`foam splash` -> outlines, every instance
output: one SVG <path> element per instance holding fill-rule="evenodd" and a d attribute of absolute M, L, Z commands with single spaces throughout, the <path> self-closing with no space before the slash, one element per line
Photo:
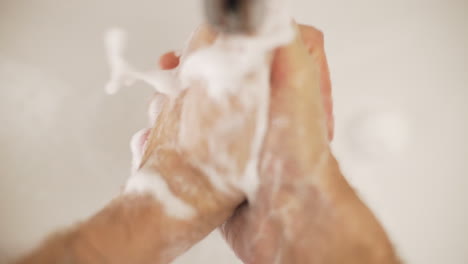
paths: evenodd
<path fill-rule="evenodd" d="M 168 95 L 175 95 L 178 91 L 179 83 L 173 71 L 166 71 L 156 70 L 144 72 L 137 70 L 128 63 L 123 57 L 127 44 L 127 36 L 126 32 L 119 28 L 115 28 L 108 31 L 105 38 L 108 61 L 111 69 L 111 75 L 105 89 L 108 94 L 116 94 L 123 86 L 131 86 L 138 81 L 142 81 L 154 88 L 157 92 Z"/>

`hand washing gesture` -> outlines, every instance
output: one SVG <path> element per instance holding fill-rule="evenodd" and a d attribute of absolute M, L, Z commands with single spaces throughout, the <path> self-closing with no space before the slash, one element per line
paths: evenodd
<path fill-rule="evenodd" d="M 398 263 L 395 253 L 380 225 L 342 176 L 329 147 L 329 141 L 333 136 L 333 123 L 330 82 L 321 33 L 311 27 L 294 25 L 291 38 L 270 39 L 259 45 L 244 39 L 229 39 L 215 33 L 207 26 L 200 27 L 181 58 L 171 53 L 162 56 L 160 63 L 164 70 L 172 70 L 176 80 L 173 93 L 157 92 L 150 110 L 152 128 L 136 135 L 133 141 L 134 170 L 125 187 L 123 194 L 96 215 L 71 230 L 52 237 L 39 248 L 17 263 L 75 263 L 79 264 L 108 263 L 169 263 L 219 226 L 228 242 L 239 257 L 246 263 L 312 263 L 323 264 L 346 263 Z M 247 60 L 239 54 L 248 54 Z"/>

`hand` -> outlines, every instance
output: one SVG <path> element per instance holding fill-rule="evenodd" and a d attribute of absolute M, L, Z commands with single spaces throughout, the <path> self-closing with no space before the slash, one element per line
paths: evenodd
<path fill-rule="evenodd" d="M 230 96 L 222 105 L 210 101 L 210 99 L 205 93 L 202 86 L 196 84 L 176 99 L 176 103 L 166 103 L 170 99 L 162 95 L 156 93 L 154 100 L 157 104 L 152 104 L 151 113 L 159 113 L 150 118 L 156 125 L 148 142 L 146 155 L 142 160 L 143 165 L 152 156 L 168 156 L 168 153 L 158 155 L 153 152 L 171 141 L 171 146 L 178 149 L 176 155 L 179 161 L 171 163 L 180 166 L 196 167 L 192 172 L 196 174 L 198 168 L 203 175 L 198 175 L 198 178 L 209 177 L 209 173 L 195 164 L 200 164 L 211 166 L 224 183 L 216 183 L 215 189 L 222 190 L 221 196 L 225 195 L 226 188 L 231 190 L 228 196 L 237 201 L 244 199 L 243 193 L 232 184 L 232 180 L 237 181 L 244 172 L 249 155 L 252 135 L 257 123 L 256 114 L 257 108 L 247 109 L 240 106 L 238 95 L 242 90 L 234 96 Z M 309 50 L 320 62 L 320 69 L 316 69 L 321 76 L 320 84 L 315 91 L 319 94 L 313 95 L 322 100 L 326 110 L 326 123 L 328 128 L 324 129 L 330 139 L 333 137 L 333 121 L 331 91 L 328 68 L 323 50 L 323 42 L 321 33 L 312 27 L 304 26 L 299 26 L 299 34 L 306 38 Z M 184 55 L 186 57 L 195 51 L 213 44 L 217 37 L 215 33 L 207 26 L 202 26 L 193 37 Z M 160 60 L 160 67 L 165 70 L 177 69 L 182 59 L 171 52 L 162 56 Z M 233 127 L 231 122 L 229 131 L 219 134 L 215 133 L 217 125 L 222 121 L 237 118 L 243 121 Z M 228 159 L 235 159 L 235 164 L 228 172 L 224 164 L 218 162 L 220 156 L 224 156 L 223 163 Z M 286 115 L 295 113 L 278 114 L 271 118 L 277 123 L 289 117 Z M 285 74 L 283 69 L 273 67 L 273 79 Z M 190 142 L 181 138 L 184 128 L 194 128 L 187 137 Z M 214 145 L 226 145 L 225 149 L 211 149 Z M 303 116 L 304 110 L 299 108 L 298 116 Z M 281 106 L 277 105 L 275 109 L 286 109 L 287 106 Z M 282 64 L 281 59 L 273 64 L 278 66 Z M 279 97 L 283 96 L 273 91 L 273 96 Z M 281 131 L 282 135 L 288 135 L 289 131 Z M 292 102 L 285 97 L 282 102 Z M 318 102 L 318 107 L 322 108 L 322 103 Z M 240 204 L 231 202 L 231 206 Z M 277 133 L 280 129 L 272 128 L 277 131 L 272 134 Z M 188 184 L 197 184 L 195 177 L 195 181 Z M 186 200 L 194 200 L 194 196 Z M 280 83 L 274 79 L 273 83 Z M 188 113 L 189 118 L 183 116 Z M 171 181 L 170 176 L 165 179 Z M 313 86 L 309 91 L 314 91 Z M 307 94 L 307 89 L 302 93 Z M 283 81 L 281 76 L 278 80 Z M 162 168 L 155 168 L 156 171 Z M 209 184 L 213 184 L 212 180 Z"/>
<path fill-rule="evenodd" d="M 298 36 L 293 43 L 277 50 L 272 66 L 271 75 L 271 100 L 269 126 L 261 156 L 260 169 L 260 185 L 255 197 L 238 208 L 235 213 L 222 227 L 222 231 L 238 256 L 246 263 L 318 263 L 322 264 L 341 263 L 398 263 L 398 260 L 385 233 L 371 212 L 361 201 L 343 177 L 333 156 L 330 151 L 329 142 L 333 137 L 333 121 L 331 91 L 328 68 L 324 50 L 322 33 L 311 27 L 297 26 Z M 170 53 L 163 56 L 160 63 L 162 67 L 168 69 L 177 65 L 178 58 L 174 54 Z"/>
<path fill-rule="evenodd" d="M 204 84 L 195 82 L 187 89 L 174 96 L 157 93 L 154 96 L 149 111 L 152 128 L 134 139 L 133 149 L 135 160 L 135 175 L 130 178 L 127 187 L 132 184 L 133 178 L 138 178 L 142 170 L 151 177 L 159 177 L 166 183 L 172 195 L 181 201 L 188 207 L 192 209 L 190 214 L 180 219 L 188 225 L 196 227 L 193 231 L 206 235 L 223 222 L 231 215 L 233 210 L 245 199 L 244 193 L 234 184 L 242 173 L 250 157 L 249 148 L 253 132 L 256 128 L 255 108 L 247 109 L 238 106 L 238 102 L 236 96 L 231 96 L 222 102 L 217 102 L 208 96 Z M 208 26 L 201 26 L 195 33 L 183 54 L 184 58 L 205 47 L 212 45 L 217 36 Z M 181 60 L 172 53 L 161 57 L 161 67 L 166 70 L 178 67 Z M 224 121 L 233 119 L 241 117 L 242 123 L 231 125 L 229 132 L 220 128 Z M 159 202 L 166 204 L 167 213 L 170 217 L 177 218 L 177 212 L 171 212 L 172 205 L 162 198 Z M 238 138 L 244 139 L 240 144 Z"/>
<path fill-rule="evenodd" d="M 346 263 L 367 264 L 376 263 L 395 264 L 399 261 L 384 231 L 371 212 L 358 197 L 342 175 L 337 163 L 330 150 L 329 142 L 333 137 L 333 118 L 330 92 L 331 88 L 322 34 L 314 28 L 299 25 L 299 35 L 295 42 L 277 51 L 272 67 L 272 91 L 269 129 L 265 142 L 260 165 L 260 187 L 255 199 L 239 207 L 234 215 L 222 226 L 222 231 L 238 256 L 246 263 L 306 263 L 329 264 Z"/>
<path fill-rule="evenodd" d="M 223 226 L 222 230 L 227 240 L 241 259 L 246 263 L 301 263 L 308 259 L 303 252 L 296 258 L 290 255 L 292 247 L 297 247 L 300 238 L 306 235 L 316 236 L 318 232 L 311 223 L 319 220 L 321 212 L 317 200 L 320 193 L 316 190 L 325 175 L 321 174 L 331 158 L 329 142 L 333 137 L 333 122 L 331 87 L 327 62 L 325 55 L 322 33 L 313 27 L 305 26 L 298 26 L 298 36 L 294 43 L 277 51 L 272 67 L 270 120 L 269 129 L 263 150 L 260 169 L 261 185 L 255 200 L 238 208 L 234 216 Z M 312 247 L 307 252 L 313 252 Z"/>
<path fill-rule="evenodd" d="M 135 174 L 128 182 L 124 193 L 91 218 L 72 229 L 55 235 L 16 263 L 61 263 L 65 261 L 76 263 L 155 263 L 168 263 L 225 221 L 245 198 L 245 194 L 234 181 L 244 172 L 249 158 L 252 135 L 257 127 L 256 107 L 240 107 L 235 96 L 228 97 L 222 104 L 207 100 L 199 104 L 206 96 L 202 84 L 193 83 L 189 90 L 174 98 L 157 94 L 151 112 L 153 128 L 135 138 L 133 146 L 135 157 Z M 333 135 L 333 125 L 330 84 L 320 33 L 312 28 L 299 25 L 297 39 L 291 44 L 277 51 L 272 65 L 269 127 L 261 154 L 259 189 L 247 204 L 242 205 L 223 227 L 224 234 L 239 257 L 247 263 L 389 263 L 399 263 L 390 244 L 379 224 L 343 178 L 329 149 L 328 141 Z M 191 52 L 211 43 L 217 36 L 206 27 L 201 27 L 186 51 Z M 180 59 L 171 53 L 163 56 L 160 63 L 163 69 L 176 68 Z M 243 121 L 225 130 L 218 131 L 216 126 L 222 118 L 236 118 Z M 212 149 L 214 143 L 221 144 L 221 148 Z M 199 128 L 196 134 L 186 128 Z"/>
<path fill-rule="evenodd" d="M 253 204 L 249 205 L 243 205 L 229 221 L 224 225 L 223 230 L 228 240 L 238 255 L 248 263 L 274 263 L 267 256 L 275 257 L 283 245 L 279 244 L 284 233 L 278 233 L 276 228 L 283 229 L 274 223 L 278 217 L 296 217 L 298 212 L 293 212 L 287 208 L 291 200 L 298 199 L 297 190 L 288 185 L 288 181 L 292 182 L 296 181 L 301 185 L 305 182 L 312 179 L 294 179 L 294 177 L 303 177 L 307 172 L 315 170 L 319 163 L 329 155 L 328 140 L 333 138 L 333 122 L 331 88 L 327 62 L 325 57 L 322 33 L 312 27 L 302 25 L 298 27 L 299 38 L 288 47 L 282 48 L 276 54 L 272 67 L 272 92 L 269 128 L 262 157 L 260 190 Z M 163 69 L 172 69 L 178 66 L 179 58 L 172 52 L 161 56 L 160 64 Z M 253 257 L 252 252 L 261 255 Z M 299 77 L 302 83 L 296 82 Z"/>
<path fill-rule="evenodd" d="M 123 193 L 95 215 L 71 229 L 51 237 L 35 250 L 18 261 L 23 264 L 61 263 L 65 261 L 76 263 L 168 263 L 181 254 L 227 220 L 238 205 L 245 199 L 245 195 L 236 183 L 245 171 L 247 161 L 251 159 L 252 136 L 257 128 L 257 108 L 255 104 L 245 107 L 239 103 L 236 95 L 227 96 L 223 102 L 217 102 L 207 96 L 202 84 L 193 83 L 190 88 L 174 97 L 156 94 L 154 98 L 156 102 L 151 109 L 151 123 L 154 127 L 139 134 L 133 139 L 134 170 L 126 185 Z M 216 36 L 206 27 L 202 27 L 195 36 L 186 52 L 189 53 L 212 43 Z M 163 65 L 177 65 L 178 59 L 172 56 L 162 60 Z M 230 126 L 226 129 L 224 119 L 236 120 L 240 122 L 227 122 Z M 244 87 L 240 87 L 239 92 L 247 92 Z"/>
<path fill-rule="evenodd" d="M 253 158 L 258 158 L 258 154 L 252 154 L 252 150 L 259 125 L 259 103 L 269 98 L 260 98 L 256 89 L 240 86 L 234 94 L 227 94 L 222 98 L 213 98 L 208 95 L 203 83 L 194 82 L 185 90 L 173 97 L 169 95 L 156 94 L 150 110 L 153 127 L 150 132 L 143 133 L 143 139 L 135 139 L 137 145 L 134 149 L 136 169 L 126 188 L 127 192 L 139 188 L 142 176 L 160 180 L 167 184 L 173 195 L 193 210 L 186 220 L 191 225 L 197 224 L 203 230 L 217 227 L 229 217 L 233 211 L 245 198 L 245 190 L 241 184 L 245 177 L 248 166 Z M 212 45 L 217 36 L 208 26 L 202 26 L 194 36 L 184 54 L 184 58 L 200 48 Z M 165 69 L 173 69 L 179 66 L 179 61 L 183 66 L 185 62 L 171 53 L 162 57 L 160 65 Z M 245 76 L 246 82 L 256 78 L 255 72 Z M 168 201 L 160 200 L 169 209 L 174 208 Z M 169 216 L 179 215 L 181 213 L 168 211 Z M 245 104 L 245 97 L 255 103 Z M 143 191 L 151 192 L 150 188 Z M 157 189 L 154 196 L 158 197 Z"/>

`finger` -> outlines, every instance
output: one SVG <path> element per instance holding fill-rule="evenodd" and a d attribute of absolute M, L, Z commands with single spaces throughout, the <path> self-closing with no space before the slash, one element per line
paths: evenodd
<path fill-rule="evenodd" d="M 292 124 L 298 128 L 305 129 L 306 134 L 328 137 L 327 133 L 326 117 L 322 99 L 320 75 L 320 67 L 311 55 L 308 48 L 300 35 L 299 27 L 296 27 L 298 35 L 294 41 L 288 45 L 277 50 L 273 60 L 271 80 L 272 90 L 272 116 L 288 116 L 291 120 Z"/>
<path fill-rule="evenodd" d="M 180 60 L 180 56 L 178 56 L 174 53 L 176 52 L 169 52 L 162 55 L 159 60 L 159 66 L 164 70 L 170 70 L 176 68 L 179 64 Z"/>
<path fill-rule="evenodd" d="M 324 46 L 324 40 L 323 33 L 317 29 L 311 26 L 304 25 L 300 25 L 299 29 L 302 39 L 308 50 L 315 64 L 317 64 L 319 68 L 320 88 L 321 93 L 326 116 L 327 120 L 328 134 L 330 140 L 332 140 L 334 135 L 334 121 L 333 108 L 332 87 L 330 77 L 329 69 Z"/>
<path fill-rule="evenodd" d="M 321 92 L 319 67 L 310 54 L 308 49 L 299 33 L 300 28 L 296 27 L 297 37 L 288 45 L 278 49 L 273 57 L 271 80 L 271 88 L 270 127 L 276 127 L 267 134 L 264 144 L 269 146 L 268 151 L 272 153 L 281 152 L 288 148 L 290 161 L 307 167 L 314 166 L 312 161 L 317 160 L 323 152 L 327 150 L 329 141 L 328 126 L 325 110 L 323 105 Z"/>

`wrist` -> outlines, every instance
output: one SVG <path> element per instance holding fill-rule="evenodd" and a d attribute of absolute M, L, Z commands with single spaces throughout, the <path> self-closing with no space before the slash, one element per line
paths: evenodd
<path fill-rule="evenodd" d="M 275 194 L 270 194 L 274 181 L 264 188 L 262 197 L 269 197 L 257 203 L 268 203 L 270 207 L 266 210 L 272 215 L 266 223 L 277 234 L 270 234 L 270 238 L 275 241 L 269 241 L 269 245 L 275 245 L 278 252 L 273 255 L 262 245 L 257 245 L 259 250 L 253 258 L 255 263 L 271 263 L 275 261 L 272 257 L 280 258 L 277 263 L 319 263 L 324 264 L 347 263 L 358 263 L 362 264 L 373 263 L 399 263 L 392 247 L 384 231 L 376 219 L 350 186 L 340 172 L 337 162 L 329 152 L 323 156 L 318 163 L 308 169 L 302 168 L 298 171 L 291 170 L 283 171 L 283 176 L 287 174 L 288 182 L 282 182 Z M 265 195 L 268 191 L 270 195 Z"/>
<path fill-rule="evenodd" d="M 156 160 L 150 160 L 150 162 L 132 176 L 127 183 L 125 193 L 138 195 L 145 194 L 150 195 L 162 205 L 165 212 L 169 215 L 179 219 L 188 221 L 202 225 L 206 225 L 213 229 L 217 227 L 221 224 L 231 215 L 234 210 L 244 199 L 244 195 L 239 191 L 232 189 L 226 191 L 222 191 L 213 186 L 208 178 L 202 171 L 182 157 L 180 153 L 171 149 L 159 149 L 155 156 L 162 157 Z"/>

